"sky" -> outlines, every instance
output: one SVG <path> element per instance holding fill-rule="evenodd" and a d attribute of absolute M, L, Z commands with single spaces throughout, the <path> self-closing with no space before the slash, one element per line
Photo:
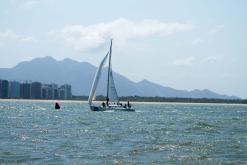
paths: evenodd
<path fill-rule="evenodd" d="M 136 82 L 146 79 L 161 85 L 183 90 L 208 89 L 223 94 L 238 96 L 242 98 L 247 98 L 247 28 L 247 0 L 241 0 L 156 0 L 126 0 L 122 1 L 112 0 L 73 0 L 69 1 L 65 0 L 0 0 L 0 68 L 12 68 L 20 62 L 40 57 L 50 56 L 58 60 L 69 58 L 82 62 L 89 62 L 97 67 L 109 48 L 111 38 L 113 39 L 112 60 L 113 70 Z"/>

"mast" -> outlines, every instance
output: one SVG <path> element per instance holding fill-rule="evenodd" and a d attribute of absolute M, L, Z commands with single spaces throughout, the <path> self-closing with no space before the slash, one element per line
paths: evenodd
<path fill-rule="evenodd" d="M 112 40 L 111 38 L 110 50 L 109 55 L 109 59 L 108 72 L 107 86 L 107 97 L 106 98 L 107 104 L 108 106 L 109 96 L 109 81 L 110 77 L 111 65 L 111 60 L 112 46 Z"/>

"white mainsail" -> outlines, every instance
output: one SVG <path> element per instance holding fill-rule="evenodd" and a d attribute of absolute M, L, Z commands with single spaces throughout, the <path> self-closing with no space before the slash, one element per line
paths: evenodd
<path fill-rule="evenodd" d="M 95 75 L 92 87 L 90 92 L 88 101 L 91 106 L 92 101 L 96 95 L 96 89 L 101 75 L 102 69 L 103 66 L 109 54 L 109 52 L 108 52 L 101 62 Z"/>
<path fill-rule="evenodd" d="M 107 100 L 113 102 L 119 102 L 116 89 L 115 84 L 113 78 L 112 68 L 111 63 L 112 45 L 112 39 L 111 42 L 109 54 L 109 58 L 108 73 L 107 91 Z"/>
<path fill-rule="evenodd" d="M 113 76 L 112 70 L 110 68 L 109 75 L 109 91 L 108 96 L 110 101 L 113 102 L 119 102 L 119 101 L 115 85 L 114 81 Z"/>

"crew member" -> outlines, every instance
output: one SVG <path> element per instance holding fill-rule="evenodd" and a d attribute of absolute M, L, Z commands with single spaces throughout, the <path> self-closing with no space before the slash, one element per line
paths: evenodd
<path fill-rule="evenodd" d="M 127 105 L 130 109 L 131 107 L 131 105 L 128 100 Z"/>

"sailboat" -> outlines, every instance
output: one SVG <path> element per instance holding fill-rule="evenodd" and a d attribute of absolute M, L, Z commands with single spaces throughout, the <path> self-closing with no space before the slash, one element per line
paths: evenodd
<path fill-rule="evenodd" d="M 88 100 L 89 106 L 92 111 L 130 111 L 134 112 L 135 111 L 128 102 L 127 104 L 122 104 L 119 100 L 113 77 L 111 62 L 112 48 L 112 41 L 111 39 L 110 49 L 101 62 L 96 72 L 94 79 L 89 96 Z M 108 67 L 107 84 L 106 103 L 102 101 L 102 105 L 97 105 L 93 104 L 93 100 L 97 99 L 96 98 L 96 91 L 101 75 L 102 69 L 108 57 Z"/>

